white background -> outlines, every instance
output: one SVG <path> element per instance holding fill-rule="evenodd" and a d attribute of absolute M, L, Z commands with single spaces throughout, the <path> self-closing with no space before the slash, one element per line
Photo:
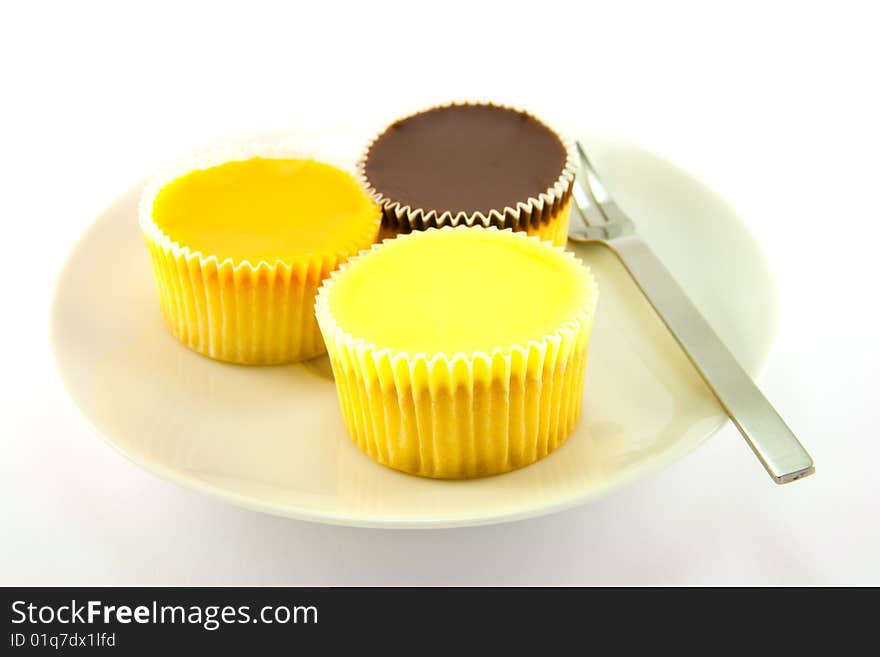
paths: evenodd
<path fill-rule="evenodd" d="M 878 198 L 878 21 L 868 3 L 664 3 L 444 2 L 392 4 L 360 1 L 221 5 L 94 3 L 4 3 L 0 12 L 0 217 L 2 225 L 0 360 L 0 584 L 166 584 L 880 584 L 880 450 L 878 369 Z M 322 526 L 256 514 L 183 490 L 139 469 L 95 437 L 61 387 L 48 348 L 48 310 L 53 284 L 67 252 L 101 209 L 155 166 L 189 149 L 229 136 L 305 121 L 389 111 L 460 97 L 496 98 L 558 115 L 582 117 L 654 149 L 697 175 L 731 202 L 764 246 L 777 280 L 781 309 L 777 342 L 759 383 L 809 447 L 817 463 L 818 475 L 786 487 L 774 487 L 730 425 L 684 461 L 588 506 L 540 519 L 483 528 L 421 531 L 381 531 Z"/>

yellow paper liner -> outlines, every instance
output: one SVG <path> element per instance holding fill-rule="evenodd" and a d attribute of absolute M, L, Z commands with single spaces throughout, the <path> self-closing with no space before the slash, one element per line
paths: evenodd
<path fill-rule="evenodd" d="M 360 449 L 379 463 L 404 472 L 428 477 L 459 479 L 499 474 L 533 463 L 559 447 L 572 431 L 579 418 L 589 342 L 599 290 L 590 271 L 570 253 L 543 241 L 549 254 L 564 261 L 580 282 L 579 309 L 571 318 L 535 341 L 485 352 L 438 354 L 397 352 L 366 342 L 339 326 L 329 308 L 334 286 L 347 269 L 383 246 L 379 244 L 353 258 L 326 279 L 316 298 L 316 315 L 328 349 L 347 430 Z M 538 242 L 537 238 L 503 229 L 461 226 L 427 230 L 488 230 Z M 419 232 L 397 239 L 418 239 Z"/>
<path fill-rule="evenodd" d="M 347 244 L 326 253 L 305 253 L 286 260 L 278 259 L 273 262 L 224 259 L 173 241 L 152 219 L 153 201 L 164 186 L 193 170 L 209 168 L 229 161 L 246 160 L 254 157 L 307 159 L 299 149 L 284 145 L 234 144 L 209 150 L 174 163 L 146 185 L 139 208 L 139 222 L 147 244 L 164 320 L 171 332 L 186 346 L 206 356 L 231 363 L 261 365 L 286 363 L 309 359 L 326 351 L 314 314 L 315 296 L 323 280 L 349 257 L 376 241 L 381 221 L 381 209 L 376 205 L 376 219 Z"/>
<path fill-rule="evenodd" d="M 546 127 L 558 137 L 566 152 L 566 159 L 558 179 L 542 193 L 535 197 L 527 197 L 512 207 L 493 209 L 486 213 L 481 212 L 467 213 L 463 211 L 454 214 L 450 211 L 441 212 L 405 205 L 386 196 L 373 186 L 366 174 L 366 163 L 373 144 L 388 130 L 387 126 L 370 140 L 356 166 L 358 179 L 374 200 L 382 207 L 383 215 L 382 237 L 387 237 L 430 228 L 439 228 L 458 225 L 509 228 L 552 241 L 556 246 L 564 246 L 567 240 L 571 198 L 578 162 L 577 153 L 572 140 L 562 136 L 547 123 L 529 112 L 514 106 L 480 101 L 465 101 L 432 106 L 396 120 L 401 121 L 411 116 L 436 109 L 462 105 L 486 105 L 523 113 Z"/>

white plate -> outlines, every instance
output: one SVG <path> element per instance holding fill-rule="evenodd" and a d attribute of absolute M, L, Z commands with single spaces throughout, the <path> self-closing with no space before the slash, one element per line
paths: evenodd
<path fill-rule="evenodd" d="M 146 252 L 136 221 L 137 185 L 105 211 L 77 244 L 60 276 L 52 313 L 52 340 L 59 369 L 70 394 L 101 436 L 138 464 L 170 480 L 252 509 L 301 519 L 349 525 L 389 527 L 437 527 L 481 524 L 534 516 L 574 506 L 675 460 L 702 442 L 723 424 L 726 417 L 611 253 L 599 246 L 571 246 L 593 269 L 602 290 L 588 368 L 582 418 L 574 434 L 551 456 L 519 471 L 481 480 L 441 481 L 412 477 L 380 466 L 361 453 L 346 434 L 326 358 L 299 365 L 258 368 L 222 364 L 197 355 L 179 344 L 163 326 Z M 613 193 L 748 371 L 755 375 L 768 352 L 775 326 L 775 298 L 769 270 L 758 246 L 724 202 L 680 169 L 638 147 L 594 133 L 585 140 Z M 353 157 L 367 135 L 366 130 L 339 128 L 307 135 L 331 157 Z"/>

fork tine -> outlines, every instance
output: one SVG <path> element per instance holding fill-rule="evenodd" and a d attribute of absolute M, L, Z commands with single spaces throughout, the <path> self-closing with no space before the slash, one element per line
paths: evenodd
<path fill-rule="evenodd" d="M 576 141 L 576 145 L 580 158 L 582 167 L 586 175 L 586 187 L 590 193 L 593 201 L 606 220 L 609 219 L 603 208 L 603 203 L 611 200 L 610 195 L 602 183 L 585 150 L 580 141 Z"/>
<path fill-rule="evenodd" d="M 591 203 L 587 196 L 587 193 L 583 187 L 582 183 L 576 178 L 573 186 L 572 193 L 575 209 L 584 226 L 589 228 L 592 224 L 588 210 Z"/>
<path fill-rule="evenodd" d="M 582 165 L 589 171 L 595 174 L 595 169 L 592 164 L 581 142 L 576 140 L 576 145 L 581 161 Z"/>
<path fill-rule="evenodd" d="M 585 175 L 576 175 L 574 182 L 572 192 L 575 207 L 584 225 L 589 228 L 602 225 L 606 222 L 606 218 L 598 204 L 588 184 L 584 182 Z"/>
<path fill-rule="evenodd" d="M 574 208 L 580 220 L 581 226 L 569 223 L 568 237 L 576 242 L 587 242 L 606 239 L 608 235 L 605 227 L 607 223 L 605 215 L 598 206 L 589 188 L 583 181 L 583 176 L 579 174 L 575 178 L 572 187 L 572 197 Z"/>
<path fill-rule="evenodd" d="M 580 141 L 576 141 L 576 146 L 580 157 L 582 168 L 586 174 L 586 183 L 584 187 L 588 190 L 593 202 L 608 224 L 616 226 L 626 233 L 633 230 L 632 222 L 617 205 L 610 193 L 604 185 Z"/>

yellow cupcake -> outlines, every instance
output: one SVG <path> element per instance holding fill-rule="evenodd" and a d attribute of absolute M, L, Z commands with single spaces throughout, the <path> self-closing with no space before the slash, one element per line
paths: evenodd
<path fill-rule="evenodd" d="M 382 213 L 350 174 L 327 164 L 290 155 L 289 150 L 273 147 L 234 147 L 213 151 L 175 165 L 147 185 L 139 209 L 139 221 L 149 249 L 163 316 L 172 333 L 189 348 L 214 359 L 243 364 L 270 364 L 292 362 L 313 357 L 326 351 L 313 312 L 315 295 L 324 278 L 349 257 L 376 241 Z"/>
<path fill-rule="evenodd" d="M 462 226 L 416 232 L 386 241 L 350 261 L 325 281 L 317 296 L 316 315 L 328 349 L 347 429 L 360 448 L 379 463 L 413 474 L 442 478 L 467 478 L 501 473 L 533 463 L 558 447 L 572 431 L 579 416 L 588 346 L 598 292 L 590 271 L 564 249 L 511 230 Z"/>

